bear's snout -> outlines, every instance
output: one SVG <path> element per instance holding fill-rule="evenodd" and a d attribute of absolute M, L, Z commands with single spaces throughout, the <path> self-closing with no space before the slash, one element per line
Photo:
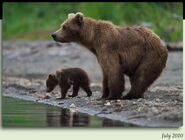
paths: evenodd
<path fill-rule="evenodd" d="M 54 33 L 51 34 L 51 35 L 54 40 L 55 40 L 57 35 Z"/>

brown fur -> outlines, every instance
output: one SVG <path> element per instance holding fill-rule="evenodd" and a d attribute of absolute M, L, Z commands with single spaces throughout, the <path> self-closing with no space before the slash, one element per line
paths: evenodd
<path fill-rule="evenodd" d="M 57 71 L 56 74 L 49 74 L 48 79 L 47 77 L 46 83 L 47 91 L 50 92 L 57 86 L 55 85 L 59 85 L 61 89 L 61 99 L 64 99 L 66 96 L 68 90 L 71 86 L 72 84 L 73 88 L 73 94 L 71 95 L 67 95 L 70 97 L 74 97 L 78 95 L 78 92 L 80 87 L 86 92 L 88 97 L 92 95 L 92 93 L 90 87 L 90 81 L 86 72 L 83 70 L 79 68 L 67 68 L 69 69 L 64 69 L 60 71 Z"/>
<path fill-rule="evenodd" d="M 67 19 L 61 26 L 61 28 L 52 35 L 55 40 L 61 42 L 75 42 L 80 43 L 96 55 L 98 61 L 101 66 L 103 73 L 103 93 L 102 98 L 115 99 L 120 98 L 125 88 L 124 85 L 124 76 L 125 74 L 129 76 L 131 83 L 131 88 L 129 92 L 123 99 L 134 99 L 141 98 L 146 90 L 158 77 L 161 73 L 166 64 L 168 54 L 166 49 L 163 45 L 159 37 L 147 28 L 138 26 L 122 28 L 114 25 L 110 22 L 100 20 L 96 20 L 77 14 L 71 18 Z"/>

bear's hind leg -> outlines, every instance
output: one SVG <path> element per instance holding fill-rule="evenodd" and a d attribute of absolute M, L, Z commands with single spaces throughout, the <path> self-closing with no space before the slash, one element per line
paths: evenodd
<path fill-rule="evenodd" d="M 133 82 L 132 82 L 130 91 L 129 91 L 127 95 L 123 96 L 122 99 L 136 99 L 145 97 L 143 95 L 145 91 L 148 87 L 150 85 L 149 83 L 147 84 L 144 80 L 143 82 L 144 78 L 143 76 L 140 77 L 136 79 L 138 80 L 136 80 Z"/>
<path fill-rule="evenodd" d="M 146 58 L 142 59 L 145 61 L 141 62 L 141 63 L 137 69 L 134 75 L 130 77 L 131 83 L 131 89 L 127 95 L 122 97 L 122 99 L 135 99 L 142 98 L 144 97 L 144 93 L 151 84 L 158 78 L 162 71 L 164 67 L 161 63 L 161 61 L 156 58 L 155 59 L 155 54 L 153 57 L 151 56 L 147 56 L 150 57 L 151 57 L 155 60 L 155 64 L 152 60 L 152 62 Z"/>

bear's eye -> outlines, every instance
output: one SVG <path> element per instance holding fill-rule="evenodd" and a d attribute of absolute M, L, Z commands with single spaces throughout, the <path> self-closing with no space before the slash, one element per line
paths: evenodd
<path fill-rule="evenodd" d="M 66 25 L 63 25 L 63 29 L 66 30 L 67 29 Z"/>

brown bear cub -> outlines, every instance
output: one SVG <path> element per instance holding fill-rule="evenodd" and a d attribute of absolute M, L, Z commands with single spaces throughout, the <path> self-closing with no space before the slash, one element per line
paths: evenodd
<path fill-rule="evenodd" d="M 46 82 L 47 92 L 51 92 L 57 85 L 59 85 L 61 89 L 61 97 L 58 99 L 64 99 L 66 96 L 68 89 L 70 89 L 71 86 L 73 86 L 73 94 L 71 95 L 67 95 L 70 97 L 74 97 L 78 95 L 78 92 L 80 87 L 86 92 L 88 97 L 90 97 L 92 94 L 90 87 L 90 81 L 86 72 L 83 70 L 79 68 L 70 68 L 66 69 L 62 69 L 61 71 L 57 71 L 56 74 L 49 74 L 47 79 Z"/>
<path fill-rule="evenodd" d="M 143 98 L 144 93 L 147 89 L 159 76 L 165 67 L 168 55 L 167 49 L 164 45 L 159 37 L 151 30 L 141 26 L 125 27 L 119 27 L 108 21 L 97 20 L 91 19 L 93 18 L 84 17 L 82 13 L 78 13 L 74 14 L 69 14 L 67 20 L 63 22 L 59 30 L 52 34 L 53 40 L 64 43 L 65 42 L 75 42 L 80 44 L 86 48 L 90 51 L 96 56 L 99 63 L 102 69 L 103 75 L 103 93 L 102 98 L 111 99 L 134 99 Z M 130 78 L 131 88 L 127 95 L 122 97 L 122 93 L 125 89 L 125 83 L 124 76 L 126 75 Z"/>

